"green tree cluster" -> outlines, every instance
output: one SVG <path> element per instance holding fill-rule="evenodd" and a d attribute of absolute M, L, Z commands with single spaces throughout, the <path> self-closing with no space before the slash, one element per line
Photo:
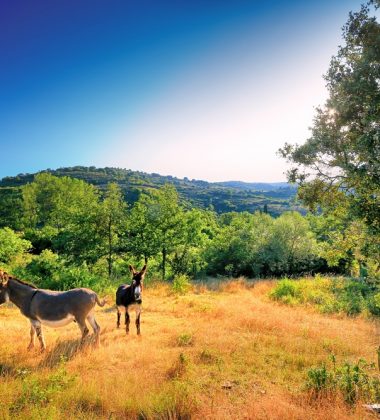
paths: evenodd
<path fill-rule="evenodd" d="M 310 138 L 303 145 L 294 145 L 286 144 L 279 152 L 293 164 L 288 174 L 289 181 L 300 183 L 299 197 L 315 212 L 322 211 L 327 220 L 318 222 L 326 241 L 324 255 L 331 265 L 337 265 L 344 260 L 359 272 L 370 271 L 372 277 L 380 277 L 380 47 L 380 24 L 374 11 L 380 7 L 379 0 L 371 0 L 357 12 L 350 13 L 348 21 L 343 28 L 343 44 L 332 59 L 325 78 L 329 96 L 324 107 L 317 109 Z"/>
<path fill-rule="evenodd" d="M 128 263 L 137 263 L 146 258 L 149 262 L 151 275 L 166 280 L 186 275 L 193 277 L 205 274 L 263 276 L 286 273 L 293 274 L 312 270 L 318 260 L 316 241 L 307 220 L 298 213 L 286 213 L 276 219 L 265 213 L 228 213 L 218 216 L 215 212 L 183 205 L 174 186 L 169 184 L 142 194 L 133 206 L 128 206 L 118 186 L 111 182 L 103 192 L 81 180 L 64 177 L 55 177 L 47 173 L 36 175 L 34 181 L 22 187 L 21 228 L 19 234 L 8 228 L 0 229 L 0 262 L 9 265 L 11 261 L 17 261 L 13 266 L 14 271 L 40 284 L 54 288 L 85 284 L 92 284 L 102 278 L 114 279 L 128 274 Z"/>

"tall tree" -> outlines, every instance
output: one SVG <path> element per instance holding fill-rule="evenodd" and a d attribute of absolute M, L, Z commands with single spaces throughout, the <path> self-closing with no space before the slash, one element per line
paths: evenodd
<path fill-rule="evenodd" d="M 380 53 L 380 25 L 375 16 L 371 14 L 372 5 L 378 9 L 380 2 L 376 0 L 362 6 L 360 12 L 350 13 L 348 21 L 343 29 L 343 38 L 346 44 L 339 48 L 337 55 L 332 58 L 329 69 L 325 78 L 330 95 L 324 108 L 319 108 L 315 118 L 311 137 L 302 145 L 287 145 L 279 151 L 294 164 L 289 173 L 289 180 L 303 185 L 303 197 L 312 205 L 319 201 L 322 195 L 329 194 L 333 191 L 344 191 L 349 198 L 352 211 L 360 218 L 376 233 L 380 233 Z"/>
<path fill-rule="evenodd" d="M 359 254 L 362 261 L 365 255 L 372 264 L 380 259 L 380 24 L 373 10 L 380 8 L 380 0 L 371 0 L 357 12 L 351 12 L 343 31 L 344 43 L 332 59 L 325 79 L 329 94 L 328 100 L 323 108 L 318 108 L 312 129 L 311 137 L 302 145 L 286 144 L 279 152 L 293 164 L 288 174 L 289 181 L 299 183 L 301 187 L 299 191 L 300 198 L 313 210 L 320 206 L 327 215 L 335 211 L 331 203 L 342 201 L 345 207 L 345 226 L 346 232 L 338 243 L 349 247 L 351 241 L 347 241 L 349 232 L 357 232 L 360 225 L 360 233 L 362 248 Z M 380 264 L 376 263 L 377 267 L 374 271 L 380 275 Z"/>
<path fill-rule="evenodd" d="M 183 209 L 179 203 L 179 197 L 174 185 L 167 184 L 158 190 L 154 190 L 149 194 L 142 194 L 139 200 L 132 209 L 129 221 L 129 245 L 132 252 L 137 256 L 141 256 L 148 257 L 160 255 L 161 261 L 162 279 L 166 279 L 168 258 L 172 252 L 176 250 L 177 246 L 184 243 L 186 234 L 186 223 Z"/>
<path fill-rule="evenodd" d="M 106 190 L 104 199 L 100 206 L 99 228 L 102 232 L 105 239 L 105 250 L 107 261 L 109 279 L 112 276 L 112 270 L 113 260 L 116 247 L 118 245 L 125 221 L 126 215 L 126 204 L 124 201 L 122 193 L 119 186 L 114 183 L 109 183 Z"/>

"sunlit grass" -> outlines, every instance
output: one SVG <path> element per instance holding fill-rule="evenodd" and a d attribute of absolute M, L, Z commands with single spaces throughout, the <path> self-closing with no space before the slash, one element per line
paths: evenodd
<path fill-rule="evenodd" d="M 191 418 L 227 419 L 234 418 L 275 418 L 310 419 L 368 418 L 372 415 L 364 411 L 361 402 L 350 408 L 338 396 L 317 401 L 311 398 L 305 387 L 307 370 L 327 360 L 330 354 L 334 353 L 338 361 L 365 359 L 369 362 L 375 362 L 379 336 L 376 322 L 364 319 L 319 314 L 311 308 L 292 307 L 275 303 L 267 296 L 275 282 L 246 283 L 243 279 L 233 282 L 213 285 L 212 289 L 199 285 L 183 295 L 174 294 L 168 286 L 158 285 L 145 290 L 140 338 L 136 334 L 133 315 L 130 335 L 126 336 L 124 328 L 116 329 L 116 314 L 111 305 L 97 309 L 97 319 L 102 328 L 100 349 L 94 349 L 90 338 L 84 347 L 79 346 L 79 328 L 74 324 L 56 330 L 45 328 L 45 336 L 48 349 L 46 354 L 25 351 L 30 337 L 28 321 L 13 307 L 0 307 L 0 419 L 20 418 L 84 419 L 91 418 L 160 418 L 164 419 Z"/>

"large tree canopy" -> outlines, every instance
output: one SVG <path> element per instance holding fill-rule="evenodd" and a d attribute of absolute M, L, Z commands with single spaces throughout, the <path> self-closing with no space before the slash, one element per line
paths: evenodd
<path fill-rule="evenodd" d="M 325 107 L 317 109 L 311 136 L 303 145 L 294 145 L 286 144 L 279 152 L 293 164 L 288 174 L 289 181 L 301 183 L 301 196 L 310 207 L 326 203 L 326 197 L 343 195 L 348 201 L 353 217 L 360 218 L 376 236 L 380 233 L 380 26 L 377 17 L 380 0 L 372 0 L 355 13 L 350 13 L 348 21 L 343 28 L 344 45 L 339 48 L 337 55 L 332 58 L 329 69 L 325 77 L 329 94 Z"/>

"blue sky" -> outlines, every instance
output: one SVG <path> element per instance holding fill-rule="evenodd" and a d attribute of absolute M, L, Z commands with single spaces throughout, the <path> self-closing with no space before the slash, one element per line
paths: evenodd
<path fill-rule="evenodd" d="M 321 0 L 317 2 L 248 0 L 106 1 L 93 0 L 27 1 L 0 2 L 0 177 L 50 168 L 78 165 L 111 166 L 206 180 L 285 181 L 286 164 L 275 154 L 285 141 L 302 142 L 307 138 L 316 106 L 323 103 L 327 95 L 322 77 L 341 42 L 341 28 L 347 19 L 349 10 L 359 10 L 360 0 Z"/>

